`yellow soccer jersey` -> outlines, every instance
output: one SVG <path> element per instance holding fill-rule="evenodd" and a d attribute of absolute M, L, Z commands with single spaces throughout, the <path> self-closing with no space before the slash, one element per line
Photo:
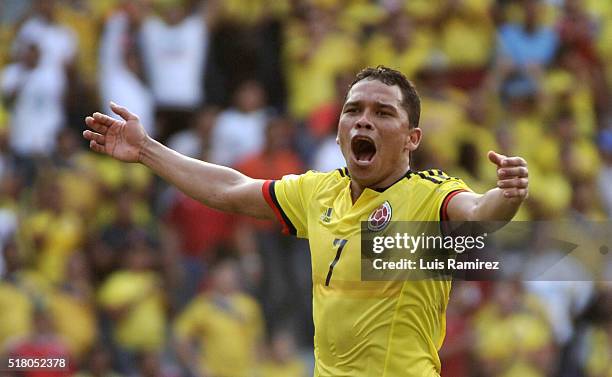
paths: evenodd
<path fill-rule="evenodd" d="M 344 168 L 327 173 L 310 172 L 297 176 L 287 176 L 277 181 L 267 181 L 262 188 L 264 196 L 283 225 L 285 232 L 309 239 L 311 253 L 313 288 L 313 315 L 315 327 L 315 377 L 421 377 L 438 376 L 440 372 L 439 350 L 445 335 L 445 313 L 451 285 L 450 281 L 393 281 L 385 282 L 361 281 L 361 256 L 360 241 L 361 221 L 367 221 L 376 211 L 394 221 L 438 221 L 445 218 L 446 205 L 454 194 L 470 189 L 460 180 L 449 177 L 439 170 L 409 172 L 396 183 L 384 190 L 365 189 L 356 202 L 352 204 L 348 171 Z"/>

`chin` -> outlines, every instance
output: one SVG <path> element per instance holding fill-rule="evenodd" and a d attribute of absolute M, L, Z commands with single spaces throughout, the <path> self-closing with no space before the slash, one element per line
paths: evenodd
<path fill-rule="evenodd" d="M 348 167 L 352 179 L 356 181 L 360 184 L 365 187 L 375 184 L 377 181 L 380 170 L 375 164 L 362 165 L 362 164 L 351 163 Z"/>

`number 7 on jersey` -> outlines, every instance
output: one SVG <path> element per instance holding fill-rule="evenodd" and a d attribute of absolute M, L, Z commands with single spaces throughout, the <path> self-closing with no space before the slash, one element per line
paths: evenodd
<path fill-rule="evenodd" d="M 332 276 L 333 270 L 335 266 L 338 262 L 340 258 L 342 252 L 348 240 L 344 239 L 334 239 L 333 244 L 333 246 L 338 248 L 337 251 L 336 255 L 334 259 L 331 263 L 329 269 L 326 279 L 325 286 L 329 286 L 330 281 Z"/>

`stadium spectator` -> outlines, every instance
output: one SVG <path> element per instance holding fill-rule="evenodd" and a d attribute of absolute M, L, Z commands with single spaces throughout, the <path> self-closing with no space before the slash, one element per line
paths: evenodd
<path fill-rule="evenodd" d="M 148 236 L 150 235 L 145 226 L 147 221 L 139 219 L 139 209 L 138 207 L 139 195 L 133 190 L 125 188 L 123 190 L 114 194 L 115 206 L 111 208 L 110 221 L 102 228 L 100 233 L 103 241 L 111 247 L 120 255 L 126 250 L 133 237 L 140 237 L 143 232 Z"/>
<path fill-rule="evenodd" d="M 220 261 L 212 270 L 209 291 L 197 296 L 176 319 L 174 325 L 174 333 L 177 339 L 177 352 L 182 366 L 195 375 L 208 375 L 222 377 L 241 377 L 248 376 L 256 369 L 259 348 L 263 339 L 263 324 L 259 306 L 256 300 L 241 291 L 239 273 L 235 262 L 227 259 Z"/>
<path fill-rule="evenodd" d="M 537 232 L 534 236 L 535 240 L 530 248 L 531 255 L 529 265 L 522 270 L 525 292 L 536 299 L 541 303 L 542 313 L 545 314 L 556 343 L 560 348 L 567 347 L 574 335 L 577 322 L 589 305 L 594 294 L 593 275 L 586 266 L 589 261 L 571 255 L 567 255 L 567 251 L 563 250 L 561 246 L 555 247 L 550 245 L 546 240 L 558 234 L 548 227 L 547 223 L 542 223 L 536 228 Z M 583 218 L 574 221 L 573 225 L 574 231 L 584 237 L 593 233 L 589 223 Z M 563 258 L 564 263 L 558 264 L 556 263 Z"/>
<path fill-rule="evenodd" d="M 437 36 L 436 47 L 444 57 L 448 65 L 449 71 L 449 79 L 456 87 L 473 89 L 479 86 L 486 72 L 486 68 L 492 57 L 495 36 L 492 21 L 488 16 L 490 4 L 486 1 L 446 1 L 434 22 L 434 29 L 431 33 Z"/>
<path fill-rule="evenodd" d="M 23 235 L 25 243 L 25 256 L 35 262 L 37 269 L 45 278 L 54 283 L 62 283 L 66 277 L 64 271 L 67 265 L 67 261 L 74 252 L 82 245 L 85 227 L 84 220 L 66 206 L 65 199 L 55 175 L 51 174 L 45 177 L 41 175 L 36 185 L 34 205 L 35 210 L 27 215 L 23 222 L 27 225 L 27 232 Z"/>
<path fill-rule="evenodd" d="M 584 335 L 581 339 L 580 349 L 577 351 L 579 360 L 584 372 L 584 375 L 588 377 L 604 377 L 612 373 L 612 304 L 612 288 L 609 283 L 603 282 L 600 287 L 598 296 L 594 301 L 592 306 L 595 312 L 591 322 L 584 331 Z M 612 275 L 607 275 L 608 282 L 612 276 Z M 612 270 L 608 269 L 608 273 Z"/>
<path fill-rule="evenodd" d="M 270 119 L 265 127 L 265 137 L 262 149 L 252 155 L 248 155 L 243 159 L 237 162 L 236 169 L 249 176 L 258 178 L 263 177 L 276 177 L 281 178 L 285 175 L 299 173 L 304 170 L 303 164 L 298 155 L 292 150 L 293 144 L 295 127 L 291 120 L 287 118 L 278 117 Z"/>
<path fill-rule="evenodd" d="M 68 347 L 56 330 L 53 319 L 48 308 L 44 304 L 40 302 L 34 306 L 33 319 L 33 326 L 31 334 L 22 339 L 19 339 L 13 344 L 8 347 L 8 357 L 12 358 L 25 360 L 39 357 L 44 354 L 47 358 L 64 360 L 64 368 L 59 368 L 54 370 L 50 370 L 43 368 L 27 368 L 22 372 L 25 377 L 42 377 L 46 376 L 59 377 L 75 369 L 69 362 L 71 358 Z"/>
<path fill-rule="evenodd" d="M 259 373 L 261 377 L 307 377 L 307 369 L 304 361 L 300 359 L 296 352 L 296 346 L 294 337 L 290 332 L 281 330 L 273 334 L 270 344 L 268 358 L 262 363 L 259 369 Z"/>
<path fill-rule="evenodd" d="M 423 88 L 420 92 L 423 112 L 420 122 L 427 131 L 428 137 L 423 139 L 422 147 L 435 155 L 438 166 L 455 165 L 457 160 L 457 145 L 450 140 L 457 140 L 461 133 L 461 128 L 466 124 L 463 94 L 454 88 L 449 80 L 448 64 L 433 57 L 426 68 L 420 71 L 417 77 Z"/>
<path fill-rule="evenodd" d="M 485 304 L 473 317 L 473 324 L 476 333 L 475 346 L 476 364 L 484 375 L 499 376 L 548 376 L 554 373 L 554 365 L 555 346 L 550 329 L 550 325 L 542 311 L 541 302 L 526 294 L 518 282 L 497 282 L 494 292 L 492 301 Z"/>
<path fill-rule="evenodd" d="M 31 332 L 32 324 L 33 304 L 27 291 L 23 286 L 22 278 L 25 271 L 25 265 L 15 242 L 11 241 L 5 244 L 2 251 L 2 256 L 4 264 L 4 269 L 0 283 L 0 354 L 6 355 L 8 345 L 13 344 L 16 339 L 22 339 Z"/>
<path fill-rule="evenodd" d="M 265 129 L 269 115 L 266 108 L 266 95 L 262 86 L 257 81 L 249 80 L 242 83 L 234 93 L 233 106 L 219 114 L 211 136 L 211 153 L 210 158 L 212 162 L 229 166 L 233 166 L 247 156 L 260 152 L 264 146 L 265 136 Z"/>
<path fill-rule="evenodd" d="M 544 24 L 541 19 L 543 13 L 542 8 L 545 6 L 538 0 L 522 0 L 521 14 L 523 18 L 523 22 L 511 22 L 501 26 L 498 33 L 498 64 L 502 65 L 512 70 L 516 69 L 521 70 L 539 70 L 545 67 L 551 63 L 558 46 L 559 39 L 553 28 Z"/>
<path fill-rule="evenodd" d="M 1 83 L 2 95 L 10 105 L 10 145 L 13 151 L 18 157 L 22 158 L 26 174 L 31 174 L 32 164 L 31 159 L 39 155 L 48 155 L 54 150 L 57 132 L 64 126 L 65 116 L 63 105 L 63 97 L 67 86 L 66 77 L 51 63 L 43 63 L 42 51 L 38 44 L 21 42 L 18 52 L 18 61 L 7 66 L 2 72 Z M 49 137 L 41 137 L 43 132 Z M 47 60 L 54 60 L 51 56 Z"/>
<path fill-rule="evenodd" d="M 443 367 L 441 375 L 445 376 L 462 377 L 466 377 L 470 375 L 470 371 L 474 362 L 472 353 L 472 349 L 474 341 L 474 336 L 470 321 L 474 313 L 483 300 L 483 295 L 476 282 L 465 281 L 467 282 L 457 282 L 451 294 L 453 305 L 448 307 L 447 316 L 447 333 L 444 345 L 440 353 Z"/>
<path fill-rule="evenodd" d="M 189 129 L 180 131 L 173 135 L 168 141 L 168 145 L 179 152 L 193 158 L 206 159 L 209 154 L 211 147 L 211 135 L 212 131 L 215 126 L 219 112 L 219 109 L 215 107 L 205 107 L 196 113 Z"/>
<path fill-rule="evenodd" d="M 164 218 L 166 240 L 170 240 L 173 254 L 178 255 L 181 271 L 181 282 L 175 295 L 177 307 L 182 307 L 195 296 L 207 274 L 207 268 L 218 256 L 218 250 L 226 249 L 232 245 L 232 238 L 235 227 L 235 216 L 212 209 L 178 191 L 173 191 L 173 197 L 167 213 Z"/>
<path fill-rule="evenodd" d="M 110 100 L 123 101 L 140 110 L 143 121 L 149 122 L 147 132 L 156 136 L 155 107 L 155 101 L 152 93 L 144 79 L 143 64 L 139 40 L 139 31 L 143 20 L 146 16 L 146 9 L 143 1 L 125 1 L 121 10 L 111 16 L 106 22 L 103 34 L 101 38 L 99 59 L 100 65 L 99 74 L 100 90 L 103 108 L 108 109 Z"/>
<path fill-rule="evenodd" d="M 207 103 L 225 107 L 231 103 L 231 95 L 245 80 L 254 79 L 261 83 L 266 91 L 269 105 L 279 112 L 284 111 L 287 102 L 285 73 L 283 69 L 284 21 L 292 10 L 289 0 L 266 1 L 262 0 L 251 0 L 248 4 L 241 1 L 231 0 L 215 1 L 216 12 L 218 16 L 211 34 L 210 52 L 205 80 L 207 99 Z"/>
<path fill-rule="evenodd" d="M 563 13 L 558 23 L 558 32 L 560 40 L 560 48 L 566 50 L 568 54 L 573 55 L 577 62 L 588 74 L 588 79 L 594 95 L 598 112 L 605 111 L 609 104 L 608 102 L 610 94 L 609 86 L 606 83 L 605 73 L 598 50 L 596 46 L 597 28 L 597 20 L 587 12 L 586 6 L 583 1 L 571 0 L 566 0 L 563 5 Z"/>
<path fill-rule="evenodd" d="M 307 117 L 313 109 L 322 104 L 334 99 L 335 93 L 334 78 L 342 71 L 354 71 L 358 63 L 354 57 L 360 56 L 356 36 L 341 31 L 335 20 L 338 10 L 332 2 L 328 7 L 311 4 L 305 5 L 295 17 L 288 20 L 284 48 L 284 54 L 286 58 L 287 85 L 289 99 L 288 104 L 290 114 L 299 119 Z"/>
<path fill-rule="evenodd" d="M 94 292 L 90 282 L 87 261 L 82 253 L 77 253 L 72 255 L 67 262 L 66 273 L 66 281 L 60 286 L 55 287 L 48 295 L 46 299 L 57 331 L 66 342 L 72 358 L 71 365 L 79 365 L 90 351 L 98 335 Z"/>
<path fill-rule="evenodd" d="M 112 328 L 112 340 L 115 347 L 115 356 L 121 373 L 129 373 L 135 371 L 137 353 L 143 351 L 152 351 L 161 350 L 164 345 L 165 338 L 166 314 L 164 306 L 164 297 L 161 278 L 154 268 L 153 251 L 144 235 L 136 235 L 132 234 L 123 252 L 123 268 L 112 273 L 99 288 L 97 294 L 98 303 L 106 315 L 106 328 Z"/>
<path fill-rule="evenodd" d="M 24 23 L 20 27 L 14 40 L 13 49 L 15 53 L 19 54 L 21 50 L 33 44 L 36 45 L 40 53 L 40 62 L 41 66 L 49 67 L 56 75 L 64 76 L 69 67 L 74 64 L 75 57 L 78 47 L 76 36 L 73 30 L 58 22 L 58 0 L 37 0 L 33 2 L 34 6 L 33 12 Z M 66 80 L 63 76 L 61 80 Z"/>
<path fill-rule="evenodd" d="M 416 73 L 427 66 L 428 59 L 435 42 L 430 30 L 421 30 L 415 25 L 416 21 L 408 16 L 404 10 L 400 8 L 390 13 L 382 20 L 380 25 L 372 35 L 367 39 L 364 51 L 364 59 L 366 64 L 373 66 L 380 64 L 395 67 L 409 77 L 414 77 Z M 344 93 L 346 88 L 341 88 Z"/>
<path fill-rule="evenodd" d="M 209 48 L 209 28 L 213 15 L 206 7 L 191 9 L 186 2 L 178 1 L 156 2 L 159 14 L 150 14 L 143 19 L 141 30 L 142 53 L 146 76 L 155 100 L 159 137 L 164 140 L 173 133 L 188 127 L 190 115 L 206 100 L 203 90 L 203 76 Z"/>
<path fill-rule="evenodd" d="M 258 220 L 242 216 L 237 226 L 239 232 L 235 237 L 240 254 L 243 269 L 247 274 L 262 305 L 268 330 L 278 323 L 286 321 L 303 322 L 303 316 L 299 308 L 307 307 L 303 300 L 296 299 L 295 293 L 308 291 L 308 278 L 303 267 L 307 260 L 307 252 L 300 243 L 280 235 L 278 225 L 270 221 Z M 265 132 L 265 143 L 262 152 L 247 157 L 236 165 L 236 169 L 248 176 L 257 178 L 270 177 L 280 180 L 283 176 L 304 172 L 304 166 L 300 158 L 292 149 L 295 127 L 289 118 L 276 117 L 268 121 Z M 278 284 L 284 280 L 285 284 Z"/>

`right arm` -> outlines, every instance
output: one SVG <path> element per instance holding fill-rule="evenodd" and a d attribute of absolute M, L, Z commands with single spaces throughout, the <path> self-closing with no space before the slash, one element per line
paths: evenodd
<path fill-rule="evenodd" d="M 91 130 L 84 131 L 83 136 L 90 141 L 90 148 L 97 152 L 109 155 L 119 160 L 127 162 L 139 162 L 148 167 L 161 177 L 188 195 L 215 209 L 267 219 L 274 219 L 274 212 L 267 204 L 262 193 L 263 180 L 252 179 L 233 169 L 197 160 L 183 155 L 165 146 L 151 138 L 146 134 L 136 115 L 131 113 L 123 107 L 111 103 L 111 109 L 124 120 L 118 120 L 100 113 L 95 113 L 86 119 L 86 124 Z"/>

